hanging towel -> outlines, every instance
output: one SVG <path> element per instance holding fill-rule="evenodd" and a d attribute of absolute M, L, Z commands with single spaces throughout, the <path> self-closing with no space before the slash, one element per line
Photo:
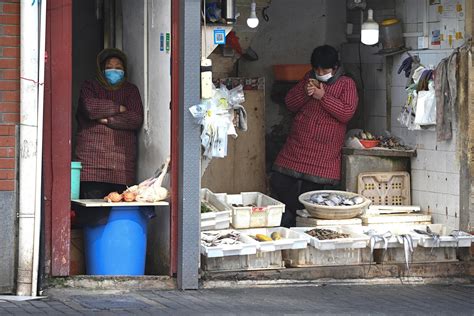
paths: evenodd
<path fill-rule="evenodd" d="M 439 63 L 435 71 L 435 85 L 436 107 L 436 119 L 437 141 L 444 141 L 448 140 L 452 138 L 451 122 L 449 114 L 450 113 L 449 106 L 449 89 L 447 79 L 447 68 L 448 58 L 443 58 Z"/>

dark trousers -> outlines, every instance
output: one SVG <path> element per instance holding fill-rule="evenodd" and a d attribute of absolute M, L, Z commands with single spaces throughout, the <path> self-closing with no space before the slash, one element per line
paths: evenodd
<path fill-rule="evenodd" d="M 288 176 L 278 172 L 273 172 L 270 180 L 271 192 L 271 196 L 276 199 L 285 204 L 285 213 L 283 213 L 281 226 L 286 227 L 296 227 L 296 211 L 304 208 L 303 204 L 299 203 L 298 197 L 305 192 L 319 190 L 334 190 L 336 187 L 332 185 L 314 183 L 306 180 L 298 179 Z"/>
<path fill-rule="evenodd" d="M 100 182 L 93 182 L 85 181 L 80 183 L 80 199 L 102 199 L 110 193 L 115 192 L 122 193 L 127 188 L 126 185 L 117 184 Z M 86 225 L 102 225 L 107 223 L 110 212 L 110 207 L 106 207 L 88 208 L 79 206 L 75 208 L 76 218 L 74 225 L 80 227 Z"/>

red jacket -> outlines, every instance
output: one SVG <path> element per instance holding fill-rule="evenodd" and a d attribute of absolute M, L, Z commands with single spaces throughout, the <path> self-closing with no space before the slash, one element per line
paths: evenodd
<path fill-rule="evenodd" d="M 285 169 L 302 174 L 325 179 L 340 180 L 341 156 L 341 151 L 344 141 L 347 124 L 356 111 L 358 100 L 356 85 L 352 79 L 346 76 L 342 76 L 333 83 L 329 85 L 322 83 L 326 93 L 320 101 L 306 95 L 305 87 L 308 83 L 309 73 L 297 85 L 290 90 L 286 96 L 285 101 L 289 110 L 296 113 L 289 135 L 275 162 L 277 169 Z"/>
<path fill-rule="evenodd" d="M 143 109 L 138 87 L 126 81 L 120 88 L 113 90 L 106 89 L 96 80 L 91 80 L 84 83 L 81 90 L 77 114 L 78 125 L 76 151 L 76 159 L 82 163 L 81 181 L 91 181 L 130 185 L 135 184 L 136 170 L 137 132 L 141 127 L 143 120 Z M 108 125 L 100 124 L 97 119 L 108 118 Z M 123 105 L 127 108 L 127 112 L 119 113 L 119 105 Z"/>

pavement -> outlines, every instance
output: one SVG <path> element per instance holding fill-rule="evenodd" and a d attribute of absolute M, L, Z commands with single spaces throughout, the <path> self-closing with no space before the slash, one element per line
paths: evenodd
<path fill-rule="evenodd" d="M 259 315 L 427 315 L 474 315 L 474 285 L 468 284 L 441 285 L 328 285 L 289 285 L 202 289 L 193 291 L 163 290 L 121 291 L 73 289 L 75 288 L 50 289 L 46 298 L 21 302 L 15 301 L 0 301 L 0 315 L 176 315 Z"/>

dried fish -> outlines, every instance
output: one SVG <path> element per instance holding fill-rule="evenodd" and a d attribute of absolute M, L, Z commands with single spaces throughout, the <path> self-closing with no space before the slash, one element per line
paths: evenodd
<path fill-rule="evenodd" d="M 348 234 L 344 233 L 340 233 L 336 231 L 328 229 L 317 229 L 317 228 L 304 232 L 313 237 L 319 238 L 317 239 L 321 240 L 328 240 L 342 238 L 348 238 L 351 236 Z"/>
<path fill-rule="evenodd" d="M 201 232 L 201 243 L 205 246 L 209 247 L 213 247 L 223 245 L 230 245 L 243 244 L 240 240 L 240 233 L 235 231 L 228 232 Z"/>

